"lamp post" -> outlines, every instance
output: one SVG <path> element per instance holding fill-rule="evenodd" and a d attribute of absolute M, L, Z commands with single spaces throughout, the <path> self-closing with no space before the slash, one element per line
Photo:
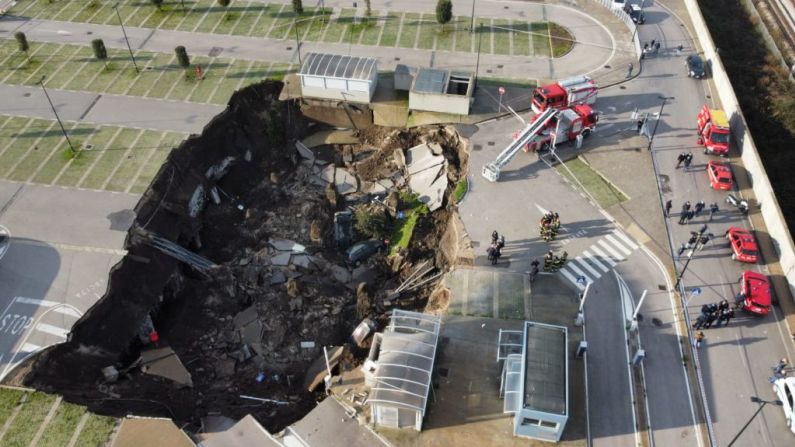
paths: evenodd
<path fill-rule="evenodd" d="M 751 423 L 756 416 L 762 411 L 766 404 L 773 404 L 778 406 L 782 406 L 782 402 L 778 400 L 772 401 L 766 401 L 759 398 L 755 396 L 750 397 L 751 402 L 761 404 L 759 407 L 750 418 L 733 439 L 727 445 L 727 447 L 732 447 L 744 431 Z"/>
<path fill-rule="evenodd" d="M 76 153 L 75 149 L 61 121 L 44 85 L 44 77 L 43 75 L 39 82 L 39 84 L 42 88 L 46 98 L 54 114 L 62 132 L 70 148 L 72 156 Z"/>
<path fill-rule="evenodd" d="M 670 97 L 658 96 L 662 101 L 661 107 L 651 135 L 649 139 L 649 143 L 647 149 L 647 150 L 651 150 L 654 137 L 655 137 L 658 125 L 662 117 L 663 110 L 667 100 L 674 99 L 674 97 Z"/>
<path fill-rule="evenodd" d="M 118 10 L 118 3 L 112 7 L 115 11 L 117 15 L 126 43 L 129 52 L 134 66 L 137 74 L 140 72 L 134 57 L 123 23 L 120 14 Z"/>
<path fill-rule="evenodd" d="M 302 64 L 300 49 L 300 44 L 297 27 L 297 23 L 295 17 L 293 26 L 295 37 L 297 49 L 298 58 L 299 62 L 299 68 Z"/>
<path fill-rule="evenodd" d="M 482 40 L 483 23 L 480 23 L 479 29 L 478 34 L 479 32 L 478 39 L 478 46 L 476 62 L 475 83 L 475 87 L 477 86 L 477 82 L 479 69 L 479 62 Z M 474 92 L 474 87 L 473 90 Z"/>
<path fill-rule="evenodd" d="M 475 0 L 472 0 L 472 9 L 471 16 L 470 33 L 474 32 L 474 20 L 475 4 Z"/>

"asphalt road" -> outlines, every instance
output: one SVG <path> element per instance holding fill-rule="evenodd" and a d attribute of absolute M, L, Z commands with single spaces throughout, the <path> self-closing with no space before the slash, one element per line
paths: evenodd
<path fill-rule="evenodd" d="M 224 110 L 224 106 L 171 101 L 120 95 L 114 95 L 52 89 L 47 90 L 61 120 L 68 121 L 87 122 L 106 125 L 180 132 L 200 133 L 211 118 Z M 55 118 L 43 91 L 40 87 L 15 86 L 0 84 L 0 96 L 4 99 L 0 104 L 0 114 L 48 119 Z"/>
<path fill-rule="evenodd" d="M 696 317 L 702 304 L 732 298 L 740 290 L 737 281 L 744 269 L 766 272 L 763 266 L 742 264 L 731 260 L 728 244 L 721 237 L 729 226 L 750 227 L 750 223 L 738 211 L 729 209 L 725 201 L 726 193 L 710 190 L 705 169 L 707 161 L 720 157 L 705 155 L 696 143 L 695 129 L 697 112 L 703 104 L 714 104 L 708 82 L 687 78 L 684 67 L 684 57 L 692 48 L 688 37 L 675 18 L 662 8 L 655 6 L 646 9 L 647 23 L 639 29 L 643 40 L 663 40 L 661 55 L 646 59 L 641 76 L 627 84 L 623 95 L 639 95 L 636 104 L 643 111 L 658 112 L 662 102 L 657 95 L 675 97 L 666 104 L 654 143 L 654 156 L 659 167 L 660 187 L 665 199 L 673 199 L 675 216 L 668 221 L 672 246 L 677 247 L 689 237 L 689 232 L 697 230 L 707 219 L 703 214 L 688 225 L 677 225 L 678 211 L 684 201 L 718 202 L 721 209 L 713 222 L 709 222 L 709 231 L 717 236 L 704 250 L 696 253 L 683 278 L 686 288 L 699 287 L 703 292 L 689 301 L 688 310 L 692 318 Z M 775 309 L 767 317 L 756 317 L 740 312 L 728 327 L 707 330 L 705 343 L 699 351 L 708 400 L 718 445 L 726 445 L 759 407 L 749 399 L 752 395 L 768 400 L 774 397 L 768 382 L 772 367 L 780 357 L 794 358 L 791 343 L 785 337 L 786 329 L 779 310 Z M 738 442 L 748 446 L 792 446 L 795 439 L 786 426 L 781 408 L 768 406 L 754 420 Z M 690 170 L 675 169 L 676 157 L 681 151 L 692 151 L 695 158 Z M 684 45 L 685 52 L 679 56 L 674 48 L 680 44 Z M 735 166 L 735 175 L 746 174 Z"/>
<path fill-rule="evenodd" d="M 133 207 L 139 198 L 133 195 L 42 186 L 0 181 L 0 224 L 8 229 L 12 237 L 10 247 L 0 262 L 0 338 L 0 380 L 16 365 L 32 354 L 50 345 L 65 341 L 70 328 L 79 317 L 99 299 L 106 289 L 110 268 L 121 259 L 124 238 L 133 218 Z"/>

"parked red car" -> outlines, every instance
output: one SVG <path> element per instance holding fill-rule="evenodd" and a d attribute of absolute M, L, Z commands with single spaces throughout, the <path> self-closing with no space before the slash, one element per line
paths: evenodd
<path fill-rule="evenodd" d="M 765 275 L 747 270 L 743 274 L 740 280 L 741 284 L 741 291 L 737 298 L 743 309 L 749 312 L 759 315 L 767 315 L 770 311 L 772 300 L 772 296 L 768 279 Z"/>
<path fill-rule="evenodd" d="M 709 161 L 707 165 L 707 169 L 710 185 L 713 189 L 724 190 L 730 190 L 732 187 L 732 176 L 730 168 L 725 164 L 714 161 Z"/>
<path fill-rule="evenodd" d="M 730 242 L 733 252 L 731 259 L 749 263 L 756 263 L 758 259 L 758 247 L 754 236 L 751 232 L 739 227 L 730 227 L 726 233 L 726 237 Z"/>

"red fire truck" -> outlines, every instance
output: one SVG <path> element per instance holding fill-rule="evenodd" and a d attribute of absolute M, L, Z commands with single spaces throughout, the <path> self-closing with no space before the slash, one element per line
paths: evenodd
<path fill-rule="evenodd" d="M 559 109 L 563 109 L 574 105 L 585 104 L 593 104 L 596 100 L 598 92 L 598 85 L 594 80 L 587 76 L 583 75 L 536 88 L 533 93 L 532 102 L 532 108 L 534 112 L 538 114 L 550 107 Z"/>
<path fill-rule="evenodd" d="M 729 149 L 730 131 L 730 126 L 728 120 L 724 111 L 716 109 L 711 109 L 705 104 L 697 115 L 698 137 L 697 143 L 701 145 L 705 146 L 704 152 L 709 154 L 722 155 L 726 155 Z"/>
<path fill-rule="evenodd" d="M 595 128 L 598 120 L 598 115 L 590 105 L 583 104 L 561 110 L 552 116 L 547 122 L 543 129 L 526 144 L 523 149 L 526 152 L 534 152 L 547 149 L 553 144 L 557 145 L 568 141 L 572 141 L 576 139 L 578 135 L 582 134 L 583 138 L 587 137 Z"/>

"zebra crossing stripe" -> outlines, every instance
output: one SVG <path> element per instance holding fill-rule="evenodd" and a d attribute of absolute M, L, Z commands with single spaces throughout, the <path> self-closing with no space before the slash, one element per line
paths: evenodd
<path fill-rule="evenodd" d="M 564 276 L 573 284 L 579 288 L 577 289 L 584 290 L 585 287 L 581 284 L 577 283 L 576 278 L 570 273 L 564 269 L 561 269 L 560 272 Z"/>
<path fill-rule="evenodd" d="M 638 245 L 633 242 L 630 238 L 621 232 L 617 230 L 614 230 L 614 234 L 620 238 L 624 243 L 633 249 L 633 250 L 638 249 Z"/>
<path fill-rule="evenodd" d="M 624 260 L 625 258 L 611 247 L 604 239 L 600 239 L 598 242 L 599 245 L 612 255 L 612 257 L 620 261 Z"/>
<path fill-rule="evenodd" d="M 596 265 L 605 273 L 609 272 L 609 268 L 603 265 L 596 256 L 592 255 L 591 253 L 584 249 L 583 253 L 587 258 Z"/>
<path fill-rule="evenodd" d="M 570 269 L 579 276 L 582 276 L 586 278 L 586 280 L 590 280 L 589 276 L 571 262 L 568 262 L 565 267 Z"/>
<path fill-rule="evenodd" d="M 44 323 L 40 323 L 36 325 L 36 330 L 52 335 L 65 339 L 66 339 L 69 331 L 63 328 Z"/>
<path fill-rule="evenodd" d="M 594 269 L 588 264 L 587 260 L 582 258 L 583 257 L 578 257 L 574 259 L 579 264 L 591 273 L 594 277 L 594 279 L 597 279 L 602 275 Z"/>
<path fill-rule="evenodd" d="M 611 267 L 615 267 L 617 264 L 606 254 L 596 245 L 595 244 L 590 247 L 603 261 L 604 261 L 608 263 Z"/>
<path fill-rule="evenodd" d="M 43 347 L 30 343 L 25 342 L 20 348 L 19 353 L 32 353 L 36 352 L 41 349 Z"/>
<path fill-rule="evenodd" d="M 632 251 L 624 247 L 617 239 L 610 235 L 606 235 L 605 238 L 609 240 L 612 244 L 627 256 L 631 255 Z"/>

